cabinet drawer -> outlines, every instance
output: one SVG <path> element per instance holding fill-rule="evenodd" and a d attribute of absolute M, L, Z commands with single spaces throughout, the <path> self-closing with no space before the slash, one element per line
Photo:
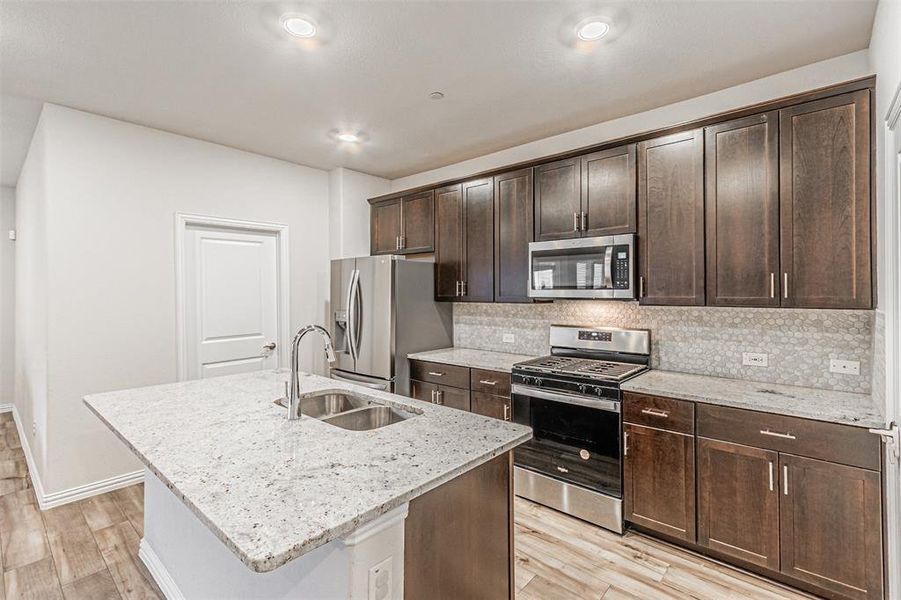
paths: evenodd
<path fill-rule="evenodd" d="M 411 378 L 419 380 L 468 390 L 470 385 L 469 374 L 470 369 L 467 367 L 415 360 L 411 360 Z"/>
<path fill-rule="evenodd" d="M 624 397 L 623 417 L 625 422 L 688 434 L 692 434 L 694 430 L 694 403 L 675 399 L 640 394 L 626 393 Z"/>
<path fill-rule="evenodd" d="M 473 368 L 471 371 L 471 390 L 481 392 L 497 396 L 504 396 L 509 397 L 511 393 L 511 375 L 508 373 Z"/>
<path fill-rule="evenodd" d="M 880 438 L 863 428 L 816 421 L 800 418 L 711 405 L 697 404 L 697 436 L 733 442 L 874 470 L 880 470 Z"/>

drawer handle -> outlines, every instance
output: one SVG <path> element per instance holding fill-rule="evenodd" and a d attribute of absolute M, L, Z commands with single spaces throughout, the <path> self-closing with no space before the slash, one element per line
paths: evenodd
<path fill-rule="evenodd" d="M 668 418 L 668 412 L 652 409 L 642 409 L 640 413 L 647 415 L 664 418 Z"/>
<path fill-rule="evenodd" d="M 493 386 L 497 385 L 498 381 L 486 380 L 479 380 L 479 383 L 486 385 Z"/>
<path fill-rule="evenodd" d="M 439 377 L 444 376 L 444 374 L 443 372 L 439 372 L 429 371 L 428 373 L 429 375 Z"/>
<path fill-rule="evenodd" d="M 769 491 L 774 491 L 774 463 L 771 461 L 768 462 L 769 468 Z"/>
<path fill-rule="evenodd" d="M 770 431 L 769 428 L 765 430 L 760 430 L 760 434 L 779 438 L 786 439 L 795 440 L 797 436 L 795 436 L 790 433 L 782 433 Z"/>
<path fill-rule="evenodd" d="M 503 420 L 505 421 L 509 421 L 510 419 L 510 405 L 505 403 L 504 406 L 504 415 Z"/>

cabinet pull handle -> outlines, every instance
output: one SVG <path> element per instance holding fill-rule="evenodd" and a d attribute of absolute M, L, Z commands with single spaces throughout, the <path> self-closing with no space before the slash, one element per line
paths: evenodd
<path fill-rule="evenodd" d="M 435 390 L 431 390 L 430 392 L 431 398 L 431 403 L 434 403 L 435 401 Z"/>
<path fill-rule="evenodd" d="M 399 239 L 399 249 L 405 249 L 406 241 L 405 235 L 401 235 Z"/>
<path fill-rule="evenodd" d="M 788 273 L 784 271 L 783 278 L 783 296 L 785 299 L 789 298 L 789 292 Z"/>
<path fill-rule="evenodd" d="M 770 298 L 775 298 L 775 273 L 770 272 Z"/>
<path fill-rule="evenodd" d="M 467 282 L 465 281 L 461 281 L 461 296 L 465 297 L 466 295 L 467 297 Z"/>
<path fill-rule="evenodd" d="M 442 372 L 439 372 L 429 371 L 428 374 L 432 376 L 439 377 L 445 376 L 443 375 L 446 373 Z"/>
<path fill-rule="evenodd" d="M 769 491 L 774 491 L 774 465 L 772 461 L 768 461 L 769 475 Z"/>
<path fill-rule="evenodd" d="M 560 466 L 556 466 L 556 468 L 559 472 L 564 473 L 569 473 L 569 471 L 567 468 Z"/>
<path fill-rule="evenodd" d="M 581 219 L 580 226 L 582 231 L 586 231 L 588 229 L 587 222 L 587 213 L 583 212 L 579 214 L 581 214 Z"/>
<path fill-rule="evenodd" d="M 573 231 L 577 231 L 576 232 L 580 231 L 580 222 L 579 213 L 574 212 L 573 215 Z"/>
<path fill-rule="evenodd" d="M 396 242 L 395 249 L 398 250 L 400 249 L 400 236 L 396 236 Z"/>
<path fill-rule="evenodd" d="M 485 385 L 494 386 L 498 383 L 497 381 L 489 380 L 479 380 L 479 384 L 480 383 Z"/>
<path fill-rule="evenodd" d="M 652 409 L 642 409 L 640 413 L 647 415 L 664 418 L 668 418 L 668 412 Z"/>
<path fill-rule="evenodd" d="M 640 275 L 639 280 L 639 298 L 643 297 L 645 296 L 644 285 L 644 277 Z"/>
<path fill-rule="evenodd" d="M 786 439 L 795 440 L 797 436 L 795 436 L 790 433 L 782 433 L 770 431 L 768 428 L 764 430 L 760 430 L 760 434 L 779 438 Z"/>
<path fill-rule="evenodd" d="M 789 493 L 788 472 L 788 465 L 783 465 L 783 492 L 786 497 Z"/>
<path fill-rule="evenodd" d="M 436 404 L 440 405 L 444 405 L 443 398 L 443 392 L 442 390 L 438 390 L 436 391 L 436 395 L 437 401 L 436 399 Z"/>
<path fill-rule="evenodd" d="M 461 293 L 461 280 L 460 282 L 459 280 L 455 282 L 455 296 L 459 298 L 462 294 Z"/>
<path fill-rule="evenodd" d="M 628 431 L 624 431 L 624 448 L 623 453 L 624 457 L 628 455 L 629 446 L 628 445 L 628 435 L 629 435 Z"/>
<path fill-rule="evenodd" d="M 505 403 L 504 406 L 504 415 L 503 420 L 505 421 L 509 421 L 510 419 L 510 405 Z"/>

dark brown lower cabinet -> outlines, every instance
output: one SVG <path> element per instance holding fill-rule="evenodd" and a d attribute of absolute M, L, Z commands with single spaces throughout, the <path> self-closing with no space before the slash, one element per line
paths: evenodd
<path fill-rule="evenodd" d="M 698 437 L 698 543 L 720 553 L 777 571 L 780 563 L 779 542 L 778 452 Z"/>
<path fill-rule="evenodd" d="M 859 599 L 883 598 L 881 501 L 880 474 L 874 471 L 780 453 L 779 460 L 783 479 L 781 487 L 781 530 L 782 558 L 781 569 L 783 573 L 848 598 Z"/>
<path fill-rule="evenodd" d="M 512 420 L 512 410 L 511 399 L 507 397 L 496 396 L 481 392 L 471 392 L 471 412 L 490 417 L 502 420 Z"/>
<path fill-rule="evenodd" d="M 411 501 L 405 523 L 404 598 L 411 600 L 500 600 L 513 598 L 512 477 L 511 456 L 509 452 Z"/>
<path fill-rule="evenodd" d="M 461 410 L 470 411 L 471 406 L 470 401 L 470 391 L 468 390 L 426 382 L 415 380 L 411 380 L 411 396 L 416 399 L 442 405 Z"/>
<path fill-rule="evenodd" d="M 695 542 L 695 467 L 694 436 L 660 429 L 625 423 L 624 428 L 624 508 L 626 520 L 676 538 L 691 542 Z"/>

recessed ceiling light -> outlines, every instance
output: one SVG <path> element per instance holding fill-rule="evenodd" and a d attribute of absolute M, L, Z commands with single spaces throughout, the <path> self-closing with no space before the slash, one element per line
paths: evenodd
<path fill-rule="evenodd" d="M 351 132 L 339 132 L 336 137 L 339 141 L 349 143 L 354 143 L 358 142 L 362 139 L 359 134 Z"/>
<path fill-rule="evenodd" d="M 296 37 L 305 38 L 310 38 L 315 36 L 317 31 L 316 26 L 312 21 L 306 18 L 294 15 L 287 15 L 282 17 L 282 22 L 283 26 L 288 33 Z"/>
<path fill-rule="evenodd" d="M 580 39 L 584 41 L 597 41 L 604 37 L 610 30 L 610 24 L 603 20 L 593 18 L 584 21 L 579 24 L 577 28 L 577 34 Z"/>

